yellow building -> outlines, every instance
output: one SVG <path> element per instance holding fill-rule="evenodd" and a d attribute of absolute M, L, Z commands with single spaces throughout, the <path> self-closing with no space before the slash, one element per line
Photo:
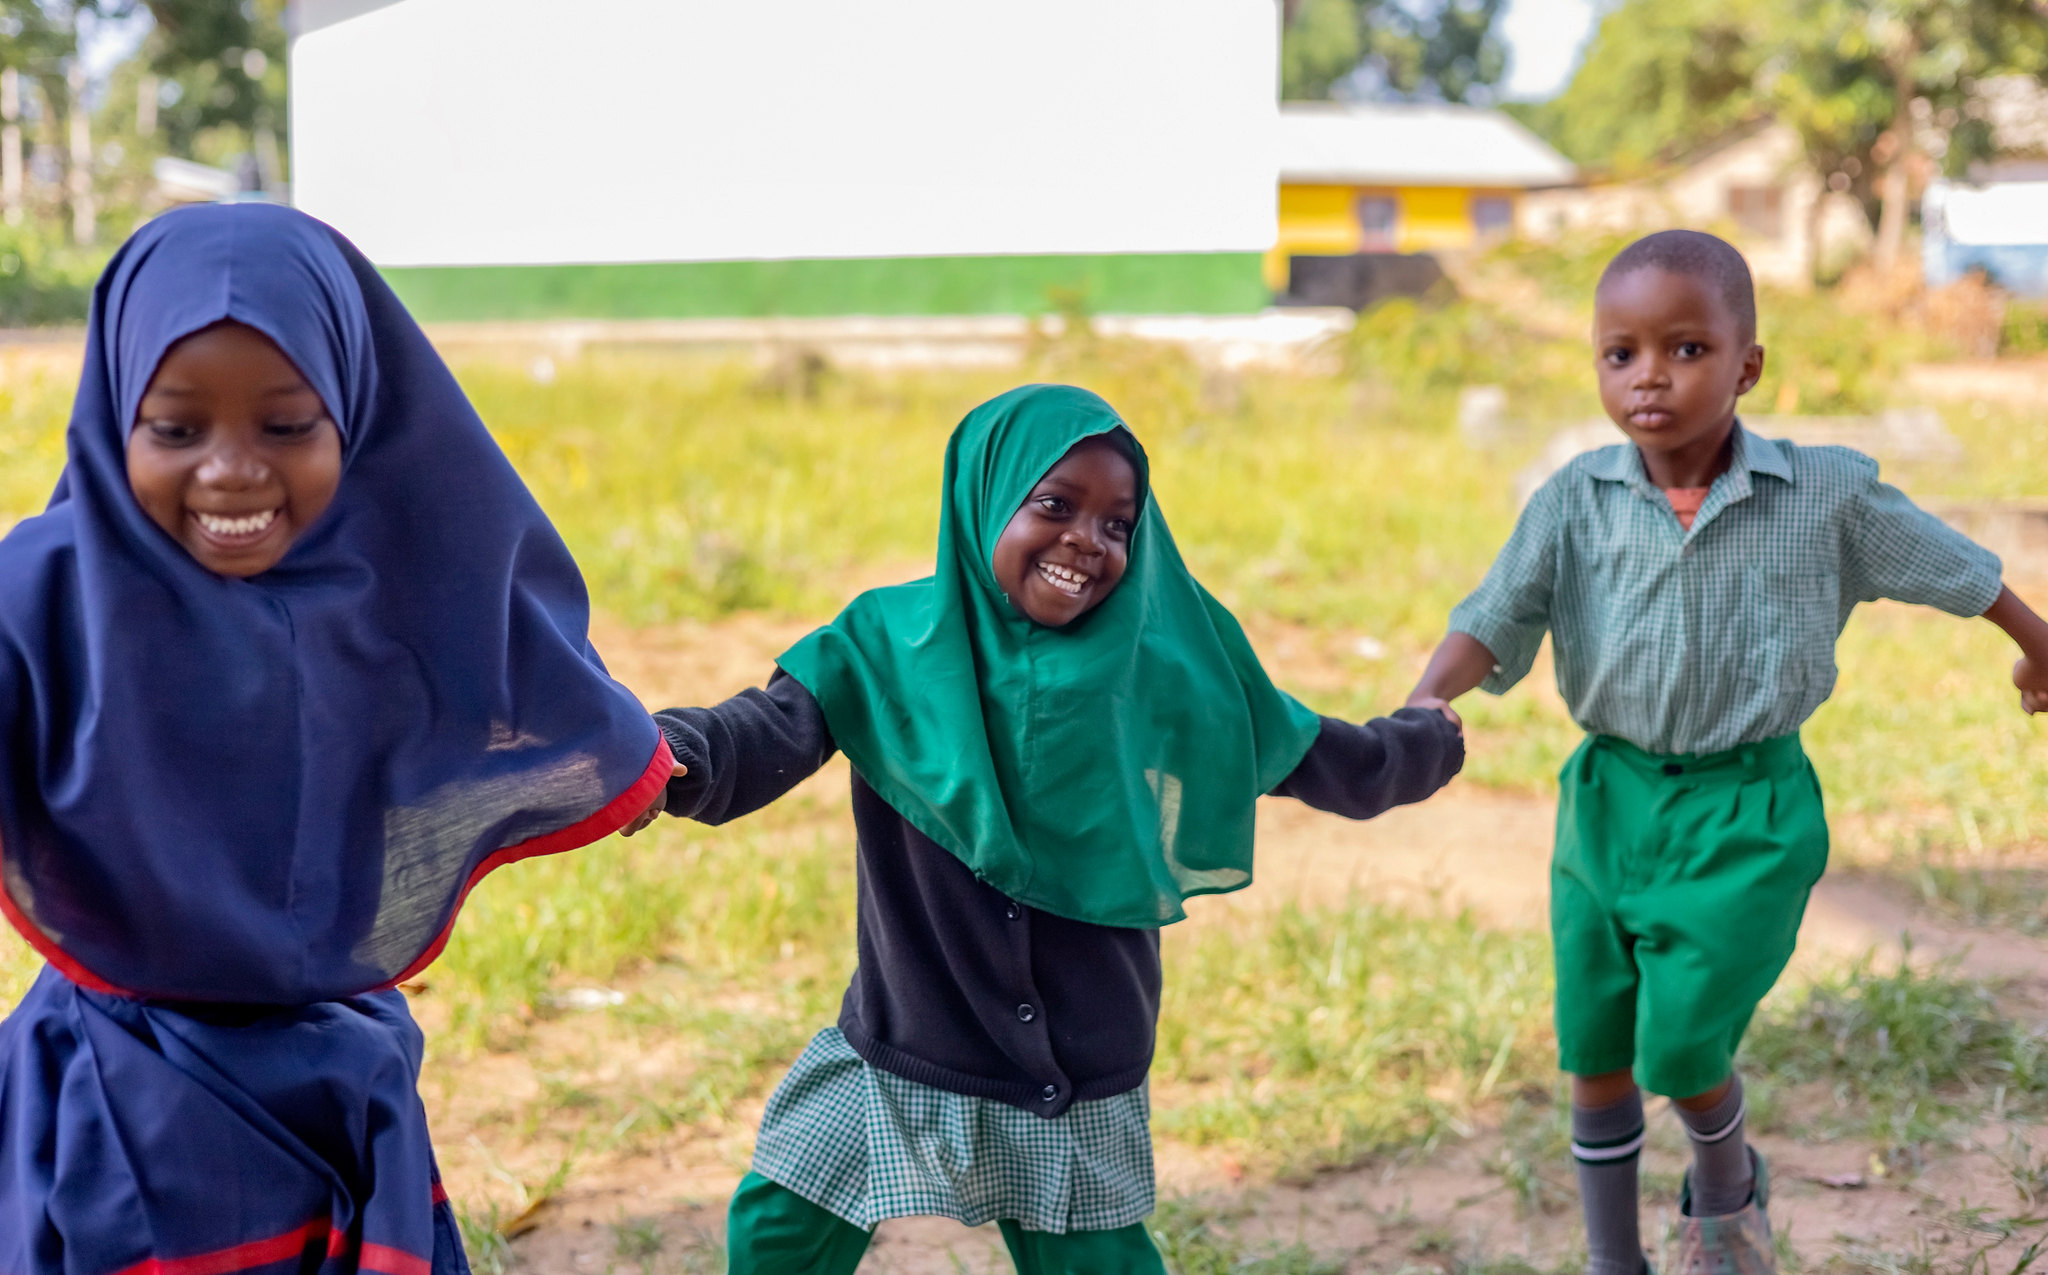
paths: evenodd
<path fill-rule="evenodd" d="M 1498 110 L 1442 104 L 1308 102 L 1282 104 L 1279 122 L 1279 236 L 1265 263 L 1266 282 L 1277 292 L 1287 291 L 1292 257 L 1374 253 L 1419 253 L 1468 248 L 1512 232 L 1522 191 L 1571 183 L 1577 175 L 1571 163 L 1511 118 Z"/>

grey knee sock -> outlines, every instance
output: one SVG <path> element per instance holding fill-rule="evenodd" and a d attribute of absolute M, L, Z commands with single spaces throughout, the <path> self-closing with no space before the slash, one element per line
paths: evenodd
<path fill-rule="evenodd" d="M 1692 1174 L 1692 1215 L 1698 1217 L 1720 1217 L 1740 1211 L 1749 1201 L 1754 1185 L 1754 1175 L 1744 1135 L 1745 1102 L 1743 1084 L 1738 1076 L 1733 1078 L 1726 1095 L 1709 1110 L 1699 1111 L 1677 1108 L 1691 1141 L 1694 1154 Z"/>
<path fill-rule="evenodd" d="M 1640 1090 L 1615 1103 L 1598 1107 L 1572 1106 L 1572 1145 L 1586 1222 L 1589 1257 L 1588 1275 L 1641 1275 L 1643 1267 L 1638 1210 L 1638 1166 L 1644 1139 L 1643 1101 Z"/>

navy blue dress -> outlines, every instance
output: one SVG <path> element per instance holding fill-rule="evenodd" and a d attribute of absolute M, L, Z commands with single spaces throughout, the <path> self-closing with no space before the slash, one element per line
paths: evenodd
<path fill-rule="evenodd" d="M 328 227 L 283 207 L 244 205 L 176 211 L 149 223 L 117 253 L 97 287 L 64 473 L 49 508 L 0 539 L 0 912 L 51 964 L 0 1027 L 0 1275 L 233 1275 L 238 1271 L 458 1275 L 467 1269 L 416 1089 L 423 1041 L 395 987 L 439 954 L 470 886 L 501 863 L 581 845 L 618 830 L 660 793 L 672 766 L 656 727 L 589 649 L 587 596 L 568 552 L 419 330 L 366 260 Z M 128 488 L 124 455 L 141 396 L 172 343 L 228 319 L 266 334 L 317 391 L 341 438 L 342 474 L 333 502 L 272 570 L 248 579 L 213 576 L 148 518 Z"/>

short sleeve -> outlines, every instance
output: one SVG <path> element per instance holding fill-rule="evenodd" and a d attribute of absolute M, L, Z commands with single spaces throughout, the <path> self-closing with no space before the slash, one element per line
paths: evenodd
<path fill-rule="evenodd" d="M 1898 489 L 1879 480 L 1873 463 L 1853 499 L 1843 554 L 1845 592 L 1859 601 L 1886 599 L 1931 606 L 1960 617 L 1982 615 L 1996 600 L 2003 584 L 1999 557 L 1917 506 Z"/>
<path fill-rule="evenodd" d="M 1487 648 L 1496 658 L 1495 670 L 1480 684 L 1488 693 L 1502 694 L 1527 675 L 1550 625 L 1562 528 L 1562 484 L 1572 471 L 1566 470 L 1540 486 L 1523 511 L 1514 530 L 1478 588 L 1452 611 L 1449 629 L 1468 634 Z"/>

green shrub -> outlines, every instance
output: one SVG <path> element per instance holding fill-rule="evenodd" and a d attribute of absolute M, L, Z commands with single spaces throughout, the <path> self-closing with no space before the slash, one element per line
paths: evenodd
<path fill-rule="evenodd" d="M 67 244 L 53 228 L 35 222 L 12 227 L 0 222 L 0 326 L 17 327 L 83 323 L 88 315 L 92 289 L 111 252 L 106 248 L 80 248 Z"/>
<path fill-rule="evenodd" d="M 2016 299 L 2008 303 L 2001 330 L 1999 346 L 2000 354 L 2014 356 L 2034 356 L 2048 353 L 2048 302 L 2020 300 Z"/>

